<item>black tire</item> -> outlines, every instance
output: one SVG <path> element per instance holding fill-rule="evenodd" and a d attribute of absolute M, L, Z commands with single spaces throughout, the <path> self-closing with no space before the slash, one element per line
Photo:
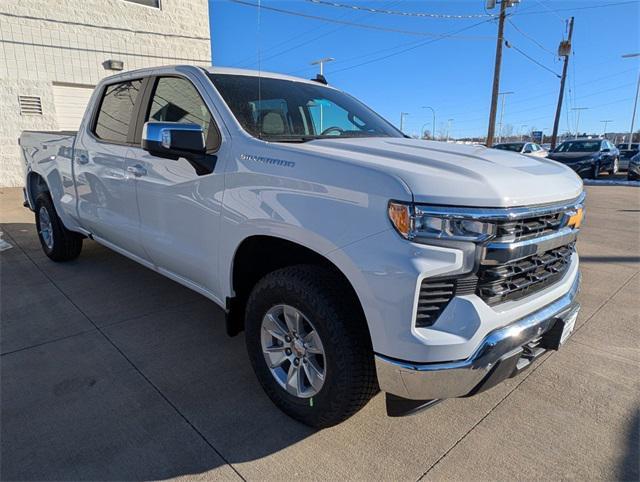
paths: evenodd
<path fill-rule="evenodd" d="M 312 265 L 297 265 L 272 272 L 259 281 L 251 292 L 246 307 L 245 336 L 248 353 L 255 373 L 265 392 L 278 407 L 289 416 L 311 427 L 324 428 L 340 423 L 362 408 L 378 390 L 372 347 L 367 326 L 357 301 L 346 294 L 352 291 L 343 280 L 329 269 Z M 325 353 L 325 376 L 323 385 L 317 394 L 310 398 L 300 398 L 288 392 L 275 380 L 264 358 L 261 342 L 262 319 L 271 308 L 281 304 L 290 305 L 301 312 L 312 322 L 322 341 Z"/>
<path fill-rule="evenodd" d="M 81 252 L 83 241 L 83 237 L 79 234 L 66 229 L 56 212 L 50 196 L 48 192 L 43 192 L 38 195 L 35 202 L 35 214 L 36 226 L 41 245 L 44 252 L 51 260 L 59 262 L 64 261 L 69 261 L 77 258 Z M 50 223 L 51 240 L 47 241 L 43 235 L 41 213 L 42 209 L 46 210 Z"/>

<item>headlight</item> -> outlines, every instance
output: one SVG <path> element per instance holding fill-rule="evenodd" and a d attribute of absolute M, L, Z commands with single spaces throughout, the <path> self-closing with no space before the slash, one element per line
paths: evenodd
<path fill-rule="evenodd" d="M 441 209 L 432 208 L 428 206 L 390 201 L 388 208 L 388 215 L 395 228 L 404 238 L 418 242 L 422 239 L 433 239 L 463 241 L 480 242 L 484 241 L 495 235 L 496 225 L 490 222 L 462 217 L 458 215 L 443 213 Z"/>

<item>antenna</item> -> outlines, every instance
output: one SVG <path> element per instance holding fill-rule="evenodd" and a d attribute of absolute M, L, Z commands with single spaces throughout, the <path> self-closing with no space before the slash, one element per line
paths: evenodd
<path fill-rule="evenodd" d="M 262 130 L 262 122 L 260 121 L 261 97 L 261 0 L 258 0 L 258 14 L 257 37 L 257 52 L 258 74 L 258 100 L 257 113 L 258 133 L 259 138 L 262 139 L 263 135 Z"/>

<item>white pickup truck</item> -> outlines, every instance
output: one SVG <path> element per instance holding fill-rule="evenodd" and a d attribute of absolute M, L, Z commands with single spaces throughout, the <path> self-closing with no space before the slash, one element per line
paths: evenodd
<path fill-rule="evenodd" d="M 584 192 L 581 180 L 563 164 L 500 150 L 410 139 L 356 99 L 318 79 L 309 80 L 262 72 L 188 66 L 137 70 L 106 78 L 96 88 L 78 132 L 24 132 L 20 138 L 26 170 L 25 205 L 33 210 L 43 251 L 54 261 L 68 261 L 79 256 L 84 238 L 90 238 L 206 296 L 225 310 L 229 335 L 245 331 L 246 345 L 257 378 L 274 403 L 293 418 L 315 427 L 335 425 L 360 409 L 379 389 L 387 393 L 387 413 L 400 416 L 421 409 L 440 399 L 474 395 L 520 372 L 547 349 L 558 349 L 573 329 L 578 309 L 576 298 L 580 280 L 575 242 L 583 215 Z"/>

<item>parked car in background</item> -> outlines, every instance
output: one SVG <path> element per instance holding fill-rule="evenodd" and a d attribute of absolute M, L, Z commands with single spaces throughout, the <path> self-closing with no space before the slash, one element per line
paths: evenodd
<path fill-rule="evenodd" d="M 605 139 L 578 139 L 563 142 L 557 147 L 549 153 L 548 158 L 563 163 L 570 167 L 583 178 L 590 178 L 595 179 L 604 171 L 614 175 L 619 171 L 619 150 L 609 141 Z"/>
<path fill-rule="evenodd" d="M 538 157 L 546 157 L 548 152 L 539 145 L 539 144 L 531 142 L 513 142 L 511 143 L 502 143 L 494 145 L 493 148 L 497 149 L 510 151 L 531 156 Z"/>
<path fill-rule="evenodd" d="M 640 144 L 636 143 L 632 143 L 629 150 L 629 143 L 622 143 L 617 145 L 617 147 L 620 153 L 619 156 L 619 169 L 627 170 L 630 159 L 640 152 Z"/>
<path fill-rule="evenodd" d="M 628 161 L 627 176 L 627 180 L 640 180 L 640 152 L 638 152 Z"/>

